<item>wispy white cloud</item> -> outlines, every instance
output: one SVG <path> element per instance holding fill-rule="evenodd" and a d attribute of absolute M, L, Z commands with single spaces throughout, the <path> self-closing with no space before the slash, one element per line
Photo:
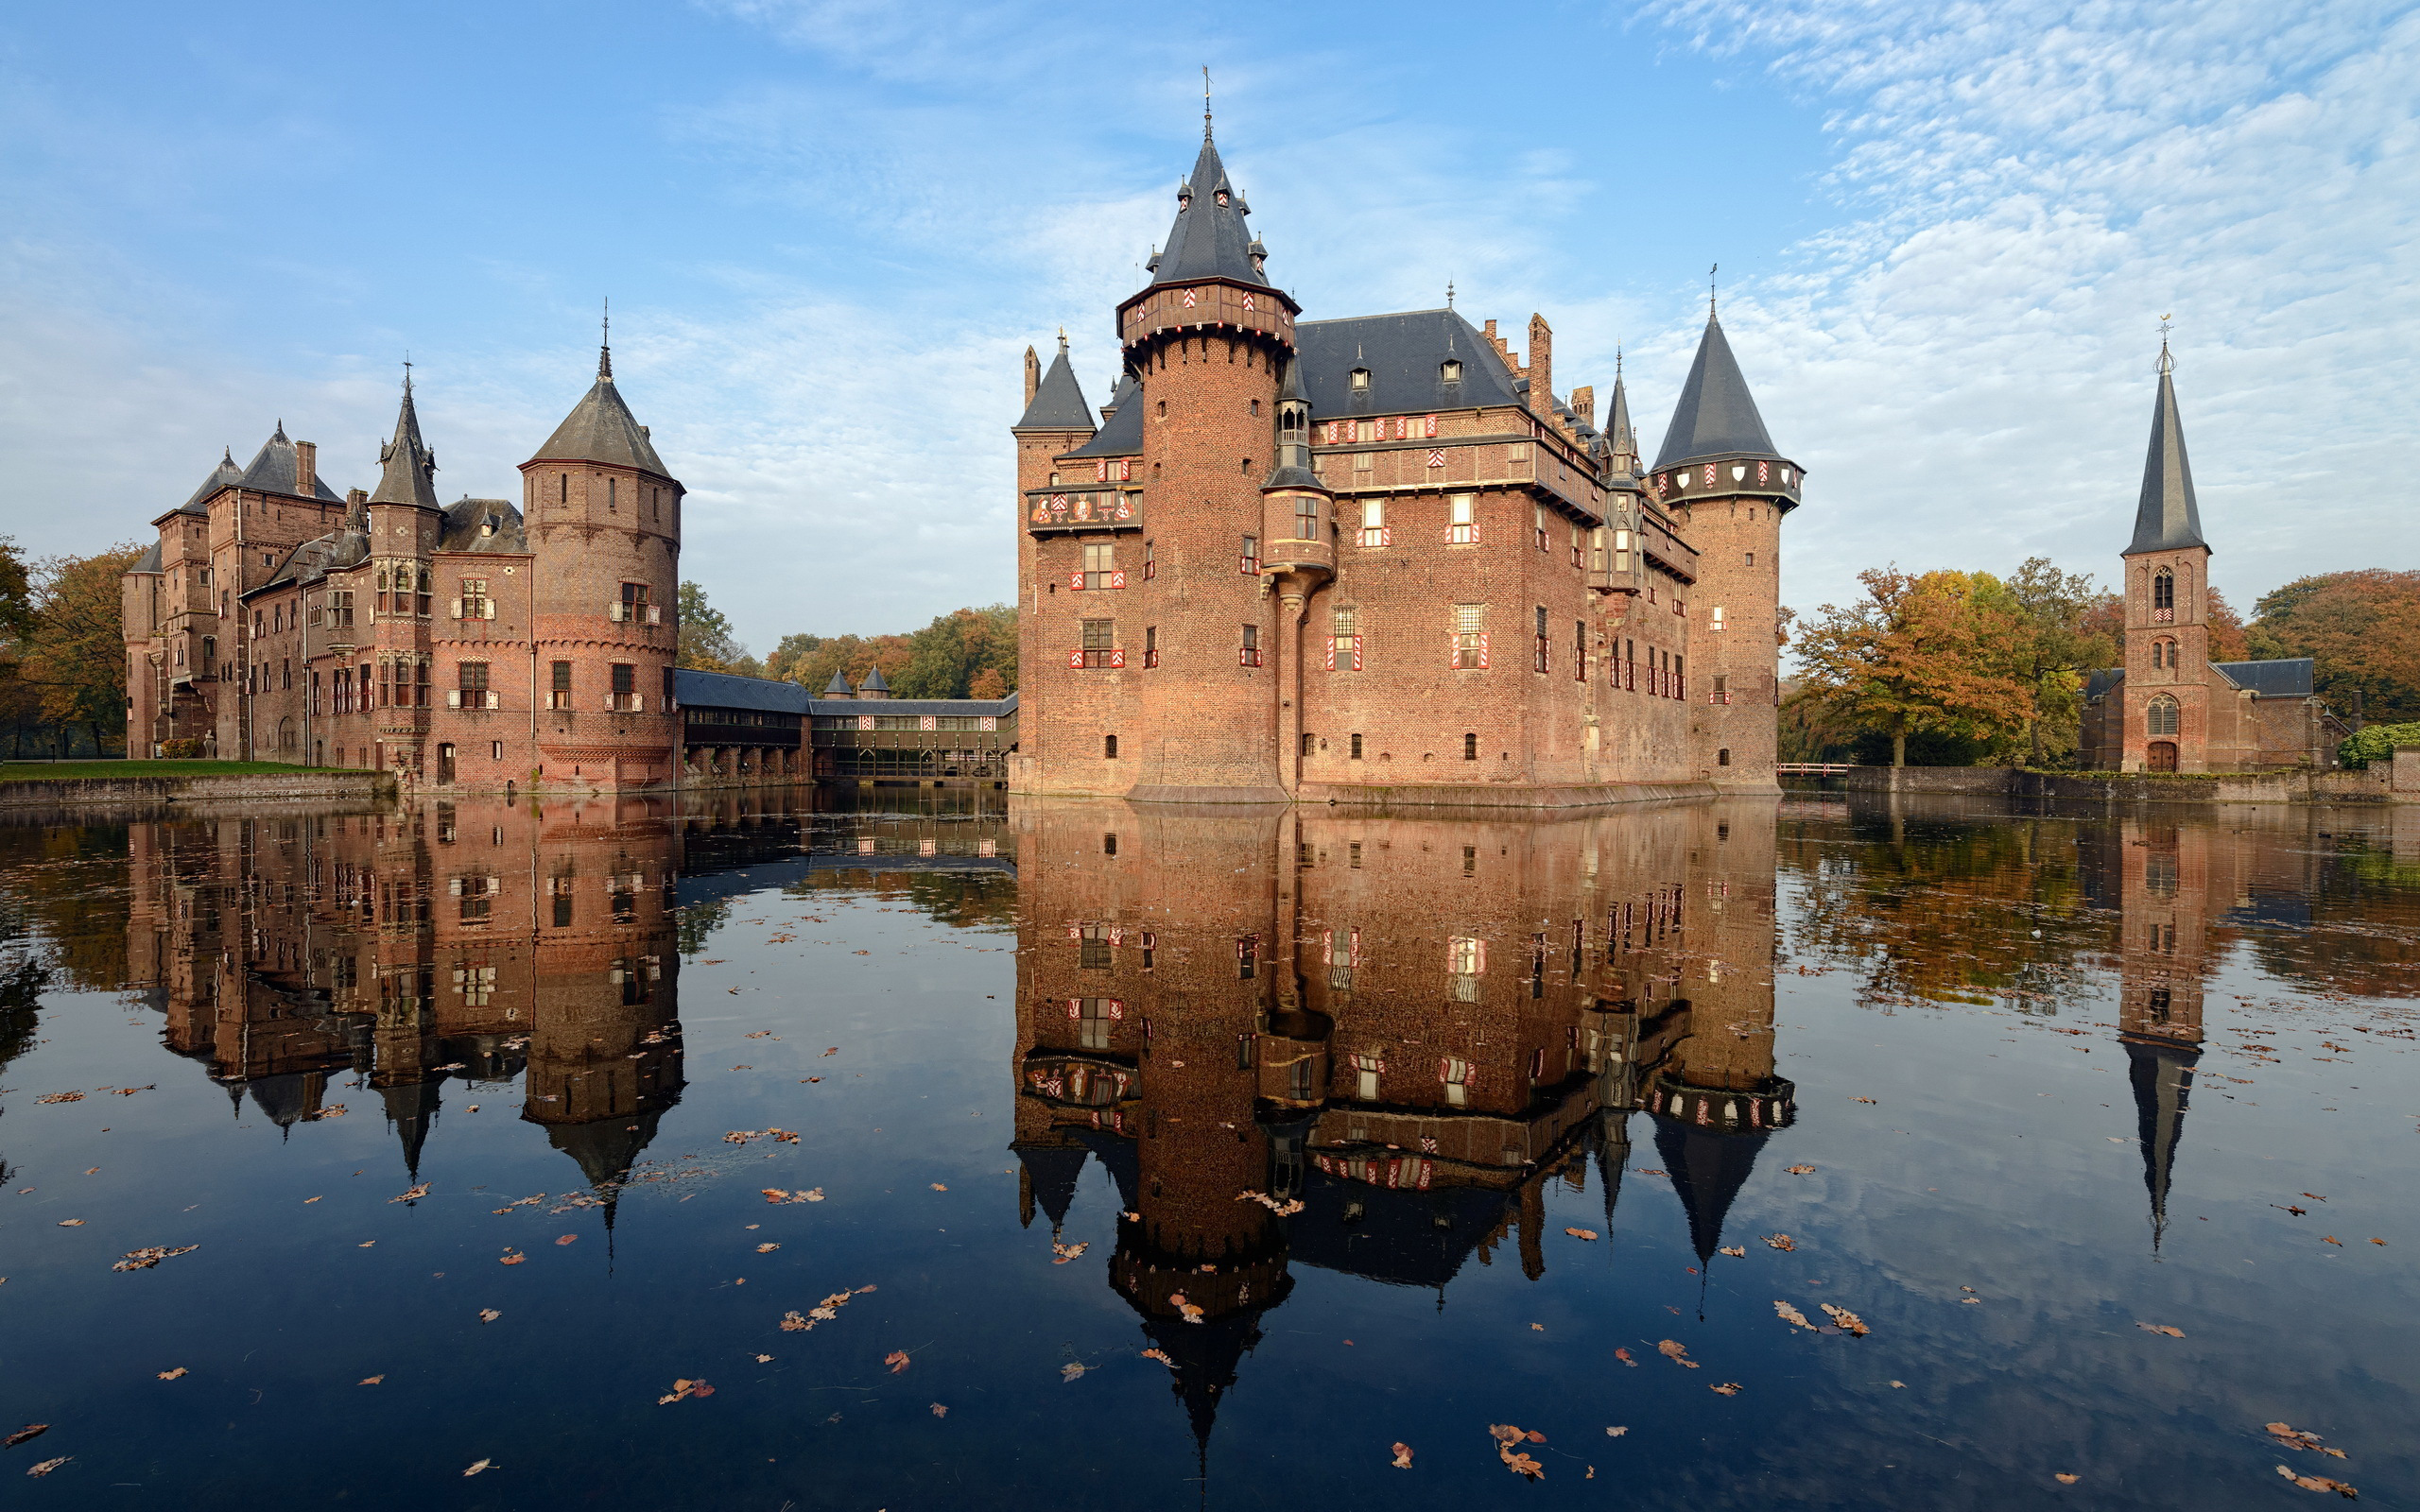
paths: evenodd
<path fill-rule="evenodd" d="M 1847 218 L 1801 246 L 1795 270 L 1762 283 L 1726 311 L 1774 432 L 1811 467 L 1810 505 L 1792 521 L 1789 593 L 1804 604 L 1851 593 L 1856 568 L 1893 558 L 1910 565 L 2003 566 L 2037 550 L 2108 575 L 2126 537 L 2148 427 L 2157 318 L 2175 314 L 2180 386 L 2218 582 L 2244 600 L 2304 572 L 2420 559 L 2387 494 L 2420 412 L 2414 390 L 2420 155 L 2410 80 L 2420 59 L 2420 20 L 2401 7 L 2350 0 L 2304 8 L 2199 3 L 1925 5 L 1675 0 L 1647 13 L 1707 58 L 1826 102 L 1839 152 L 1830 181 Z"/>

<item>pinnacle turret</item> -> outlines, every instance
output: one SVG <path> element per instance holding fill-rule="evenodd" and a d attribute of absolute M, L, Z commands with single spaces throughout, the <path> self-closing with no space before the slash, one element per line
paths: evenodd
<path fill-rule="evenodd" d="M 417 418 L 410 378 L 406 374 L 392 440 L 381 446 L 382 477 L 369 500 L 370 504 L 408 505 L 434 510 L 441 508 L 432 479 L 437 467 L 432 452 L 425 445 Z"/>

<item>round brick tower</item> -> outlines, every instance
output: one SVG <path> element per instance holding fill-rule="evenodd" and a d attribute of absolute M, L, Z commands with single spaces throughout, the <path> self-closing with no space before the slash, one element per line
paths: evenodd
<path fill-rule="evenodd" d="M 669 695 L 676 648 L 682 485 L 671 476 L 615 387 L 605 345 L 593 387 L 522 470 L 525 481 L 524 518 L 534 560 L 531 585 L 538 738 L 544 784 L 615 789 L 668 783 L 679 774 L 680 720 Z"/>
<path fill-rule="evenodd" d="M 1282 799 L 1287 786 L 1281 746 L 1289 708 L 1280 606 L 1263 576 L 1264 550 L 1271 539 L 1262 494 L 1274 464 L 1280 381 L 1294 350 L 1295 301 L 1269 284 L 1262 270 L 1266 253 L 1245 223 L 1249 208 L 1227 176 L 1205 122 L 1204 141 L 1191 177 L 1179 186 L 1177 214 L 1166 248 L 1150 260 L 1150 283 L 1117 309 L 1124 363 L 1139 383 L 1144 418 L 1140 470 L 1156 574 L 1127 611 L 1155 631 L 1158 666 L 1136 675 L 1138 728 L 1157 732 L 1137 755 L 1134 787 L 1141 790 L 1240 789 Z"/>
<path fill-rule="evenodd" d="M 1700 552 L 1698 578 L 1688 598 L 1689 624 L 1685 689 L 1691 710 L 1691 747 L 1698 777 L 1726 789 L 1776 792 L 1780 525 L 1801 500 L 1804 470 L 1774 449 L 1720 323 L 1710 308 L 1708 323 L 1648 484 L 1651 495 L 1679 521 L 1685 537 Z"/>

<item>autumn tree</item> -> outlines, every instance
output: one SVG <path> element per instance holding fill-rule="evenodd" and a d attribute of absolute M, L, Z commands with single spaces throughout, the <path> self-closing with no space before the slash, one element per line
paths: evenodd
<path fill-rule="evenodd" d="M 97 752 L 124 735 L 128 695 L 126 652 L 122 620 L 121 577 L 142 552 L 128 542 L 90 556 L 51 556 L 35 562 L 29 574 L 30 626 L 23 634 L 16 676 L 38 694 L 41 715 L 55 726 L 87 728 Z"/>
<path fill-rule="evenodd" d="M 687 669 L 754 675 L 759 669 L 738 639 L 726 616 L 712 607 L 701 585 L 685 580 L 679 586 L 678 615 L 677 665 Z"/>
<path fill-rule="evenodd" d="M 2031 691 L 2031 706 L 2025 723 L 2030 763 L 2039 766 L 2048 755 L 2071 751 L 2080 741 L 2083 674 L 2117 663 L 2119 654 L 2115 637 L 2102 627 L 2109 607 L 2118 605 L 2118 595 L 2095 588 L 2090 575 L 2062 573 L 2047 557 L 2029 558 L 2006 581 L 2006 586 L 2023 617 L 2027 634 L 2019 654 L 2021 677 Z"/>
<path fill-rule="evenodd" d="M 923 629 L 908 634 L 822 636 L 810 633 L 786 635 L 766 660 L 765 675 L 800 683 L 820 695 L 837 672 L 854 688 L 878 667 L 896 696 L 932 698 L 1003 698 L 1016 686 L 1017 646 L 1015 610 L 1009 605 L 963 609 L 938 616 Z"/>
<path fill-rule="evenodd" d="M 2365 569 L 2303 577 L 2258 599 L 2250 634 L 2255 655 L 2266 658 L 2309 657 L 2313 660 L 2315 690 L 2340 712 L 2350 713 L 2357 705 L 2366 719 L 2388 722 L 2420 720 L 2420 571 Z"/>
<path fill-rule="evenodd" d="M 1891 740 L 1893 766 L 1905 765 L 1908 736 L 1933 731 L 1993 744 L 2019 731 L 2034 707 L 2024 657 L 2031 630 L 2014 594 L 1991 575 L 1939 571 L 1913 576 L 1892 568 L 1864 571 L 1865 598 L 1847 609 L 1828 605 L 1797 640 L 1806 689 L 1841 719 Z"/>

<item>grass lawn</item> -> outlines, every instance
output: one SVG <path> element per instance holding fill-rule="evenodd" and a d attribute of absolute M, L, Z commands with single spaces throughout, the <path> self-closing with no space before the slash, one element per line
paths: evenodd
<path fill-rule="evenodd" d="M 0 782 L 32 781 L 199 776 L 269 773 L 289 774 L 328 769 L 272 763 L 208 760 L 104 760 L 48 763 L 0 763 Z"/>

